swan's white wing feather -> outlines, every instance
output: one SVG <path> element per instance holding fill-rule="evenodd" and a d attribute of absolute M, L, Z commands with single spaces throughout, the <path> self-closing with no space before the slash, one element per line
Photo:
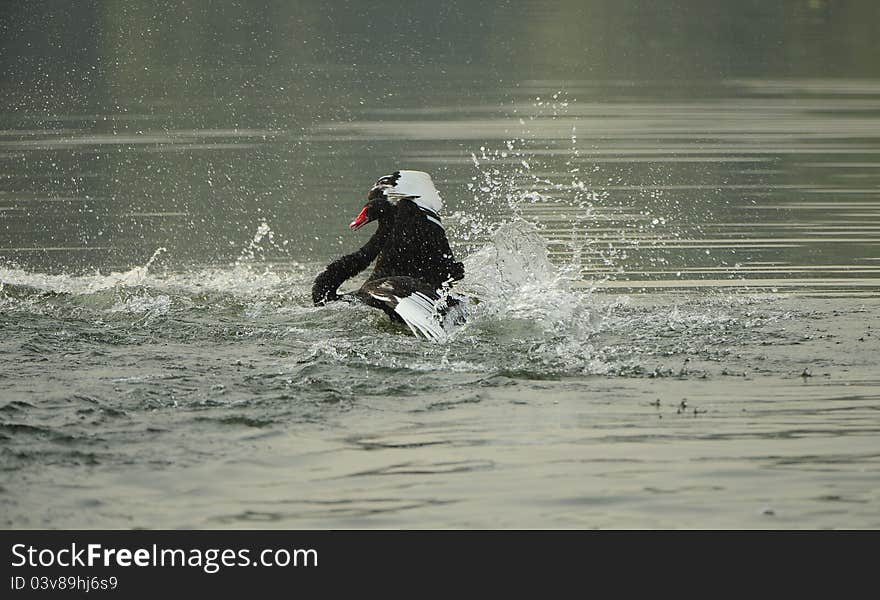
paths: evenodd
<path fill-rule="evenodd" d="M 442 325 L 442 318 L 433 300 L 418 292 L 417 292 L 402 298 L 397 298 L 397 303 L 394 310 L 404 321 L 417 336 L 419 332 L 429 340 L 437 342 L 446 341 L 447 335 Z"/>

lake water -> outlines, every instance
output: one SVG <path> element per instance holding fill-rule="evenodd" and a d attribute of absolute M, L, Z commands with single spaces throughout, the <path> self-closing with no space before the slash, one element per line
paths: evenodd
<path fill-rule="evenodd" d="M 406 14 L 387 1 L 364 6 L 262 2 L 234 3 L 210 13 L 183 3 L 81 2 L 73 9 L 42 1 L 6 6 L 0 43 L 0 512 L 6 528 L 874 528 L 880 521 L 880 50 L 875 32 L 880 10 L 875 2 L 718 2 L 647 6 L 637 2 L 412 3 Z M 467 275 L 457 288 L 473 300 L 470 321 L 443 344 L 430 344 L 366 306 L 311 306 L 310 283 L 327 262 L 362 245 L 373 230 L 348 231 L 375 179 L 400 167 L 429 171 L 445 200 L 444 223 Z"/>

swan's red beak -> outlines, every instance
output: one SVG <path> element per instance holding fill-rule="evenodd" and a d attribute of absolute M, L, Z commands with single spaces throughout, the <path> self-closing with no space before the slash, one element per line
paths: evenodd
<path fill-rule="evenodd" d="M 368 223 L 370 219 L 367 217 L 368 207 L 365 206 L 355 219 L 351 222 L 349 226 L 352 231 L 356 230 Z"/>

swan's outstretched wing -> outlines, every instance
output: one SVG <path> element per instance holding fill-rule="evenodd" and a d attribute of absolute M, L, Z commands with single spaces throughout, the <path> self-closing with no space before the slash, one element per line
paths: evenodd
<path fill-rule="evenodd" d="M 415 278 L 398 276 L 379 279 L 366 282 L 358 294 L 369 304 L 383 309 L 387 313 L 403 321 L 412 331 L 417 336 L 421 335 L 434 342 L 444 342 L 448 337 L 448 330 L 451 326 L 463 324 L 466 318 L 465 303 L 451 295 L 439 293 L 424 282 Z"/>

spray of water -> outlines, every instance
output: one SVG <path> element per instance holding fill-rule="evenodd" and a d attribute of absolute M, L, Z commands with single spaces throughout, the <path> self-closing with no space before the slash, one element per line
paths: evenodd
<path fill-rule="evenodd" d="M 564 167 L 560 172 L 557 158 L 552 166 L 528 140 L 528 125 L 522 118 L 523 136 L 506 140 L 501 148 L 482 147 L 470 154 L 474 172 L 468 187 L 472 195 L 468 210 L 454 214 L 458 236 L 463 240 L 467 278 L 458 288 L 472 298 L 472 327 L 488 328 L 496 332 L 507 330 L 538 340 L 554 339 L 567 345 L 565 354 L 582 356 L 590 351 L 586 341 L 599 324 L 596 304 L 583 284 L 583 255 L 591 249 L 589 230 L 595 205 L 607 196 L 593 192 L 580 170 L 576 128 L 572 127 L 568 148 L 563 149 Z M 550 111 L 555 118 L 569 105 L 560 91 L 548 102 L 536 100 L 536 112 Z M 549 213 L 566 217 L 563 229 L 556 225 L 552 232 L 538 216 Z M 561 231 L 566 234 L 563 241 L 551 239 Z"/>
<path fill-rule="evenodd" d="M 24 298 L 36 294 L 62 294 L 78 297 L 92 296 L 102 304 L 109 293 L 115 298 L 111 311 L 140 312 L 153 304 L 152 299 L 166 308 L 171 304 L 168 296 L 216 294 L 244 297 L 253 300 L 280 294 L 299 284 L 306 269 L 298 263 L 287 263 L 284 273 L 259 262 L 267 243 L 273 243 L 273 233 L 269 225 L 263 221 L 243 248 L 237 260 L 228 267 L 215 266 L 187 271 L 154 273 L 154 269 L 162 256 L 168 252 L 165 247 L 158 247 L 145 263 L 120 272 L 115 271 L 105 274 L 97 272 L 82 275 L 64 274 L 51 274 L 29 271 L 16 265 L 0 266 L 0 295 L 10 296 L 15 290 L 15 295 Z"/>

